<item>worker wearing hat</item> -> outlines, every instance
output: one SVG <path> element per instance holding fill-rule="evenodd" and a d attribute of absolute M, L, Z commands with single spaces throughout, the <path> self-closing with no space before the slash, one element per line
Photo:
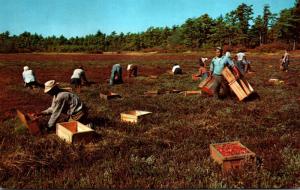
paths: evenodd
<path fill-rule="evenodd" d="M 50 80 L 45 83 L 45 87 L 44 92 L 52 96 L 53 96 L 53 98 L 51 106 L 47 109 L 38 114 L 37 115 L 37 116 L 42 115 L 48 115 L 52 114 L 48 122 L 47 130 L 52 130 L 55 126 L 56 123 L 58 119 L 62 113 L 67 114 L 69 117 L 69 121 L 76 120 L 74 121 L 79 121 L 83 123 L 86 122 L 87 113 L 86 112 L 83 104 L 77 95 L 70 92 L 65 91 L 61 90 L 55 80 Z"/>
<path fill-rule="evenodd" d="M 237 79 L 239 76 L 239 72 L 233 61 L 231 60 L 230 56 L 223 55 L 223 51 L 221 47 L 217 47 L 216 50 L 216 57 L 213 58 L 210 65 L 210 76 L 214 77 L 215 80 L 213 88 L 215 97 L 220 98 L 220 94 L 219 94 L 221 86 L 222 88 L 225 96 L 229 93 L 229 89 L 228 85 L 221 74 L 225 66 L 229 66 L 234 72 Z"/>

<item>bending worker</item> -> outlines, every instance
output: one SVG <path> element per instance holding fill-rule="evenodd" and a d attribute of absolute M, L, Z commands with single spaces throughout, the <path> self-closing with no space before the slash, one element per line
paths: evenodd
<path fill-rule="evenodd" d="M 130 63 L 127 67 L 128 77 L 133 77 L 131 76 L 137 77 L 137 72 L 138 70 L 137 65 L 131 64 Z"/>
<path fill-rule="evenodd" d="M 56 123 L 61 114 L 67 114 L 69 117 L 69 121 L 78 121 L 82 123 L 87 124 L 87 113 L 83 103 L 81 101 L 77 95 L 70 92 L 65 91 L 61 90 L 55 80 L 50 80 L 45 83 L 45 88 L 44 92 L 48 94 L 53 97 L 51 107 L 43 111 L 38 114 L 36 114 L 36 116 L 45 115 L 49 115 L 51 114 L 46 130 L 49 131 L 56 128 L 55 127 Z"/>
<path fill-rule="evenodd" d="M 82 84 L 84 83 L 88 84 L 88 82 L 85 75 L 85 72 L 82 66 L 80 66 L 80 67 L 74 70 L 72 75 L 71 78 L 71 84 L 75 86 L 74 87 L 77 89 L 78 87 L 80 91 L 80 89 Z"/>
<path fill-rule="evenodd" d="M 24 82 L 24 86 L 27 87 L 28 87 L 32 89 L 34 86 L 34 88 L 37 87 L 41 87 L 43 86 L 39 84 L 36 80 L 36 78 L 34 73 L 31 69 L 30 70 L 28 66 L 24 66 L 23 70 L 24 68 L 24 70 L 22 74 L 22 75 Z"/>
<path fill-rule="evenodd" d="M 122 68 L 120 64 L 114 64 L 112 68 L 110 80 L 110 85 L 119 84 L 123 83 L 122 76 Z"/>

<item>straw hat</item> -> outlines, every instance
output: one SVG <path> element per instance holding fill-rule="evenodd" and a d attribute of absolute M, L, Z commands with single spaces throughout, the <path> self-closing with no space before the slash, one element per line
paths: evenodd
<path fill-rule="evenodd" d="M 50 80 L 46 82 L 45 85 L 44 93 L 45 93 L 49 92 L 52 88 L 58 85 L 58 82 L 57 84 L 55 80 Z"/>

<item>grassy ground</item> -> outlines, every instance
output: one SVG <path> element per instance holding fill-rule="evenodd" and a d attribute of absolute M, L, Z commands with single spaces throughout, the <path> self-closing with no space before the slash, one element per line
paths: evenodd
<path fill-rule="evenodd" d="M 198 82 L 192 81 L 191 74 L 196 72 L 195 62 L 191 61 L 175 61 L 181 64 L 186 74 L 181 76 L 172 76 L 164 73 L 156 79 L 150 79 L 144 76 L 128 80 L 125 84 L 108 87 L 105 83 L 96 84 L 89 88 L 83 88 L 80 96 L 89 108 L 90 117 L 96 125 L 96 131 L 102 136 L 96 143 L 85 145 L 70 145 L 63 142 L 54 134 L 49 134 L 38 137 L 32 137 L 16 118 L 10 118 L 3 121 L 0 125 L 0 186 L 8 188 L 288 188 L 300 186 L 300 121 L 299 114 L 300 92 L 299 87 L 300 65 L 298 56 L 291 64 L 291 69 L 289 73 L 284 73 L 278 70 L 278 59 L 273 56 L 252 57 L 255 73 L 247 76 L 248 80 L 260 96 L 260 99 L 240 103 L 234 95 L 224 100 L 217 100 L 204 95 L 186 97 L 181 94 L 167 94 L 154 97 L 146 97 L 142 96 L 145 91 L 162 89 L 197 90 Z M 261 163 L 257 165 L 245 165 L 245 169 L 241 171 L 223 175 L 220 167 L 211 160 L 209 153 L 209 144 L 230 141 L 239 140 L 257 155 Z M 124 124 L 120 122 L 120 112 L 134 109 L 145 110 L 154 112 L 137 125 Z M 99 98 L 99 91 L 111 90 L 120 94 L 124 98 L 110 101 L 106 101 Z M 7 86 L 27 97 L 37 98 L 45 96 L 41 92 L 33 93 L 21 88 L 19 83 Z M 166 61 L 134 61 L 140 65 L 167 68 Z M 273 85 L 267 82 L 269 78 L 278 78 L 285 81 L 285 84 Z M 87 65 L 99 64 L 99 68 L 108 63 L 104 61 L 100 63 L 91 62 Z M 65 67 L 66 63 L 56 63 L 57 67 Z M 12 63 L 1 63 L 0 67 L 3 68 Z M 43 107 L 50 105 L 50 98 L 47 102 Z M 123 66 L 130 62 L 122 61 Z"/>

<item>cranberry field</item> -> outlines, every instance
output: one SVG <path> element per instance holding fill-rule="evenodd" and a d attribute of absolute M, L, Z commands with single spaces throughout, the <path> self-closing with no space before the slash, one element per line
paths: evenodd
<path fill-rule="evenodd" d="M 0 54 L 0 186 L 6 188 L 291 188 L 300 187 L 300 86 L 300 59 L 299 52 L 292 52 L 289 72 L 279 71 L 279 61 L 281 54 L 270 54 L 248 53 L 248 59 L 252 61 L 252 68 L 255 72 L 245 76 L 260 98 L 240 102 L 234 94 L 223 100 L 218 100 L 204 94 L 200 95 L 186 96 L 182 94 L 163 94 L 151 97 L 144 96 L 144 92 L 152 90 L 198 90 L 199 81 L 193 81 L 191 75 L 197 72 L 197 59 L 201 56 L 213 57 L 213 52 L 206 54 L 202 53 L 172 54 L 111 54 L 107 55 L 75 54 Z M 35 71 L 38 81 L 43 83 L 53 78 L 63 86 L 69 86 L 70 77 L 75 66 L 81 65 L 85 66 L 87 79 L 94 82 L 90 87 L 83 87 L 79 96 L 89 109 L 89 116 L 100 138 L 89 144 L 67 144 L 56 136 L 55 132 L 32 137 L 16 116 L 16 109 L 26 112 L 37 112 L 51 106 L 51 97 L 43 93 L 43 90 L 31 90 L 23 88 L 22 69 L 26 64 Z M 229 141 L 239 141 L 256 154 L 256 163 L 247 164 L 240 170 L 224 174 L 220 166 L 210 158 L 209 144 Z M 120 113 L 132 110 L 144 110 L 153 112 L 139 123 L 134 125 L 120 122 Z M 110 87 L 107 82 L 111 68 L 114 63 L 119 63 L 123 66 L 124 84 Z M 123 98 L 109 101 L 99 98 L 99 92 L 109 91 L 119 93 Z M 127 78 L 126 68 L 131 62 L 138 65 L 138 78 Z M 180 64 L 185 74 L 178 76 L 169 75 L 168 71 L 174 63 Z M 277 84 L 267 82 L 272 78 L 285 81 Z M 48 117 L 42 120 L 46 125 Z M 152 75 L 158 78 L 148 77 Z"/>

